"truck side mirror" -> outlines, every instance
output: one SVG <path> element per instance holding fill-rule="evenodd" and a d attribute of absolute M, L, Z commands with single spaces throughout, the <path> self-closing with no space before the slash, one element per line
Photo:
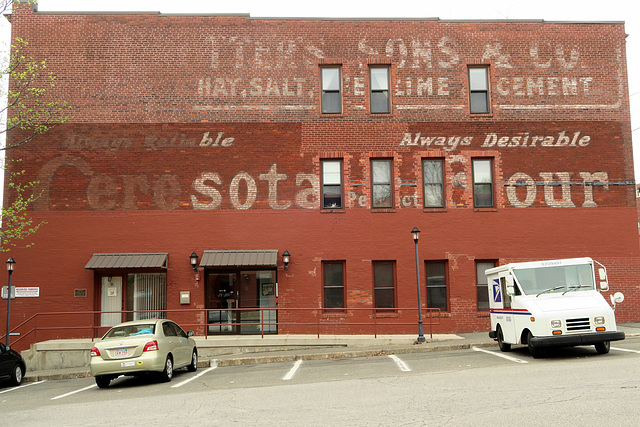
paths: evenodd
<path fill-rule="evenodd" d="M 615 311 L 616 305 L 616 304 L 620 303 L 624 301 L 624 296 L 621 292 L 617 292 L 614 294 L 609 296 L 614 309 Z"/>
<path fill-rule="evenodd" d="M 600 282 L 600 289 L 603 291 L 607 291 L 609 288 L 606 271 L 604 268 L 599 268 L 598 270 Z"/>
<path fill-rule="evenodd" d="M 515 291 L 514 286 L 513 277 L 509 275 L 505 277 L 506 285 L 506 291 L 508 295 L 514 295 Z"/>
<path fill-rule="evenodd" d="M 600 268 L 598 269 L 599 275 L 599 277 L 601 281 L 606 281 L 607 279 L 606 270 L 604 268 Z"/>

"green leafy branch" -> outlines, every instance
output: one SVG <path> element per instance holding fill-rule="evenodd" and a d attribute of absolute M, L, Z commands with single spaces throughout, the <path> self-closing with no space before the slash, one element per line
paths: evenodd
<path fill-rule="evenodd" d="M 70 118 L 66 114 L 70 108 L 66 101 L 56 100 L 52 101 L 46 99 L 47 91 L 55 87 L 56 79 L 52 73 L 47 71 L 46 60 L 38 61 L 23 54 L 24 49 L 28 46 L 28 42 L 18 36 L 12 46 L 12 51 L 8 65 L 2 72 L 9 77 L 10 85 L 7 95 L 7 104 L 4 109 L 9 111 L 4 132 L 15 130 L 28 131 L 26 135 L 7 143 L 2 149 L 14 148 L 25 144 L 37 136 L 50 130 L 54 126 L 65 122 Z"/>

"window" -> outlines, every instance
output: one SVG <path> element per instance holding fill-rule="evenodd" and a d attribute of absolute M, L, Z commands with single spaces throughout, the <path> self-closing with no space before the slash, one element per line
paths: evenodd
<path fill-rule="evenodd" d="M 342 199 L 343 195 L 342 186 L 342 160 L 324 160 L 322 163 L 322 207 L 325 209 L 341 209 L 343 206 Z"/>
<path fill-rule="evenodd" d="M 382 160 L 371 160 L 372 180 L 372 194 L 373 200 L 371 205 L 375 208 L 393 208 L 392 185 L 392 161 L 387 159 Z"/>
<path fill-rule="evenodd" d="M 374 271 L 374 305 L 376 309 L 393 309 L 395 306 L 395 263 L 391 261 L 376 261 L 373 263 Z"/>
<path fill-rule="evenodd" d="M 323 67 L 321 70 L 321 80 L 322 90 L 321 109 L 322 113 L 329 114 L 341 113 L 341 88 L 340 67 Z"/>
<path fill-rule="evenodd" d="M 153 319 L 166 317 L 164 310 L 166 310 L 166 273 L 129 273 L 127 280 L 127 311 L 133 311 L 136 313 L 127 313 L 127 320 Z M 159 310 L 157 311 L 148 311 L 150 310 Z"/>
<path fill-rule="evenodd" d="M 427 307 L 440 309 L 442 311 L 447 311 L 446 271 L 446 261 L 426 261 L 427 284 Z"/>
<path fill-rule="evenodd" d="M 344 261 L 323 262 L 323 273 L 324 295 L 324 307 L 326 310 L 333 309 L 342 309 L 345 307 L 344 302 Z"/>
<path fill-rule="evenodd" d="M 489 113 L 489 99 L 488 76 L 488 67 L 468 67 L 469 75 L 470 110 L 471 113 Z"/>
<path fill-rule="evenodd" d="M 474 207 L 479 208 L 489 208 L 494 207 L 493 194 L 492 159 L 473 159 L 472 163 L 473 173 L 473 191 Z"/>
<path fill-rule="evenodd" d="M 372 67 L 370 70 L 370 101 L 371 113 L 390 113 L 389 81 L 389 67 Z"/>
<path fill-rule="evenodd" d="M 478 311 L 488 311 L 489 309 L 488 282 L 485 274 L 485 270 L 495 267 L 498 264 L 494 261 L 476 261 L 477 291 L 477 297 Z"/>
<path fill-rule="evenodd" d="M 444 207 L 443 165 L 443 159 L 423 159 L 423 175 L 424 197 L 424 208 Z"/>

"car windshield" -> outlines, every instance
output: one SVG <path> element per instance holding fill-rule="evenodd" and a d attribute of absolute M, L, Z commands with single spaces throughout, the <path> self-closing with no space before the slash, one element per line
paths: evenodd
<path fill-rule="evenodd" d="M 154 333 L 155 324 L 138 324 L 134 325 L 123 325 L 114 327 L 105 334 L 104 338 L 117 338 L 135 336 L 150 334 Z"/>
<path fill-rule="evenodd" d="M 543 293 L 562 293 L 589 290 L 594 290 L 594 284 L 592 268 L 590 264 L 582 264 L 578 265 L 556 266 L 532 268 L 514 269 L 515 276 L 525 295 L 539 295 Z"/>

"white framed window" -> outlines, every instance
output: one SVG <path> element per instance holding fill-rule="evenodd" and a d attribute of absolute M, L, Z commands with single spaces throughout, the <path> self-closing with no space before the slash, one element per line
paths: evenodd
<path fill-rule="evenodd" d="M 443 169 L 444 159 L 423 159 L 423 181 L 424 203 L 424 208 L 440 208 L 444 207 L 444 184 Z"/>
<path fill-rule="evenodd" d="M 392 169 L 392 161 L 388 159 L 371 160 L 372 194 L 373 199 L 372 204 L 373 208 L 393 208 L 393 202 Z"/>
<path fill-rule="evenodd" d="M 390 113 L 389 67 L 370 67 L 370 109 L 371 113 Z"/>
<path fill-rule="evenodd" d="M 483 113 L 489 113 L 489 90 L 488 67 L 483 67 L 473 66 L 468 68 L 469 78 L 470 111 L 472 114 Z"/>
<path fill-rule="evenodd" d="M 166 273 L 129 273 L 127 279 L 127 311 L 134 311 L 132 320 L 149 319 L 166 318 L 165 309 L 166 311 Z M 131 313 L 128 313 L 126 317 L 130 318 Z"/>
<path fill-rule="evenodd" d="M 494 207 L 493 186 L 493 164 L 492 159 L 472 159 L 473 177 L 473 192 L 474 208 L 490 208 Z"/>
<path fill-rule="evenodd" d="M 322 90 L 321 101 L 321 110 L 323 114 L 338 114 L 342 112 L 341 85 L 341 72 L 340 67 L 321 67 L 321 86 Z"/>
<path fill-rule="evenodd" d="M 488 281 L 485 274 L 485 270 L 496 267 L 498 262 L 492 261 L 487 260 L 485 261 L 476 261 L 476 271 L 477 281 L 476 279 L 477 287 L 477 301 L 478 311 L 489 311 Z"/>
<path fill-rule="evenodd" d="M 321 164 L 322 170 L 322 209 L 339 209 L 343 208 L 343 197 L 342 174 L 342 160 L 331 159 L 333 160 L 322 160 Z"/>

